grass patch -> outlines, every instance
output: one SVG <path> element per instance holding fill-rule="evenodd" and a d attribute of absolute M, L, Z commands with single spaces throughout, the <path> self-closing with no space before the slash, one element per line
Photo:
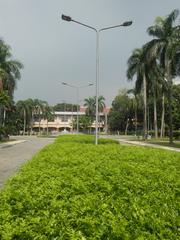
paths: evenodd
<path fill-rule="evenodd" d="M 148 149 L 130 146 L 122 146 L 111 140 L 101 139 L 98 146 L 93 145 L 94 137 L 90 136 L 60 136 L 54 143 L 45 148 L 30 161 L 24 165 L 18 174 L 11 179 L 0 195 L 0 239 L 8 240 L 11 239 L 43 239 L 78 240 L 93 239 L 112 240 L 127 239 L 148 240 L 165 239 L 169 240 L 179 239 L 178 231 L 179 191 L 179 154 L 161 150 L 153 149 Z"/>
<path fill-rule="evenodd" d="M 152 140 L 148 140 L 149 143 L 163 146 L 171 147 L 176 148 L 180 148 L 180 141 L 173 141 L 175 142 L 171 144 L 167 141 Z"/>

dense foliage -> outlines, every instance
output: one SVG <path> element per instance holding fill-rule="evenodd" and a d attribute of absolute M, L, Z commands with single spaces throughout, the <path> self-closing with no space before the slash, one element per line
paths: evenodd
<path fill-rule="evenodd" d="M 142 95 L 137 95 L 133 93 L 133 89 L 131 90 L 124 90 L 119 91 L 119 93 L 114 99 L 112 103 L 112 107 L 108 117 L 109 127 L 110 131 L 118 131 L 124 135 L 126 128 L 128 134 L 142 134 L 143 124 L 143 106 Z M 175 84 L 177 85 L 173 85 L 172 92 L 172 100 L 173 132 L 173 137 L 177 133 L 174 133 L 180 129 L 180 104 L 179 106 L 180 98 L 180 84 Z M 147 117 L 148 129 L 148 133 L 154 136 L 154 113 L 153 96 L 149 95 L 148 100 L 148 108 L 147 106 L 148 112 Z M 161 123 L 162 101 L 162 96 L 160 95 L 156 98 L 157 104 L 157 125 L 159 130 L 158 135 L 160 136 Z M 168 137 L 168 116 L 167 112 L 168 108 L 168 103 L 165 99 L 164 106 L 166 113 L 164 117 L 165 124 L 164 127 L 164 135 Z"/>
<path fill-rule="evenodd" d="M 180 101 L 180 84 L 176 85 L 174 85 L 172 90 L 173 102 L 173 125 L 174 129 L 180 130 L 180 103 L 179 105 Z"/>
<path fill-rule="evenodd" d="M 8 46 L 1 38 L 0 41 L 0 127 L 2 130 L 0 136 L 0 140 L 7 137 L 8 131 L 7 132 L 7 127 L 3 127 L 5 126 L 6 116 L 7 111 L 11 111 L 13 103 L 13 97 L 14 91 L 16 87 L 16 81 L 20 79 L 21 75 L 20 71 L 23 67 L 23 65 L 18 61 L 13 59 L 10 46 Z"/>
<path fill-rule="evenodd" d="M 112 103 L 112 107 L 108 117 L 109 127 L 111 131 L 120 131 L 121 134 L 125 134 L 129 132 L 135 134 L 137 134 L 138 129 L 142 130 L 143 121 L 142 112 L 142 104 L 137 104 L 137 100 L 133 94 L 128 94 L 128 90 L 124 89 L 120 91 L 119 92 L 119 93 L 114 99 Z"/>
<path fill-rule="evenodd" d="M 178 17 L 179 15 L 179 10 L 175 8 L 168 16 L 164 17 L 157 17 L 153 26 L 150 26 L 147 30 L 148 34 L 154 38 L 145 44 L 140 48 L 134 50 L 128 60 L 127 78 L 132 81 L 135 76 L 136 81 L 135 84 L 136 93 L 143 92 L 143 96 L 144 134 L 144 138 L 146 139 L 148 131 L 148 112 L 149 98 L 153 99 L 153 109 L 154 111 L 153 122 L 156 139 L 158 136 L 158 116 L 157 107 L 159 99 L 161 99 L 161 106 L 162 108 L 160 112 L 161 114 L 161 138 L 164 134 L 165 124 L 168 126 L 169 136 L 169 142 L 172 143 L 173 141 L 173 94 L 172 96 L 173 79 L 180 75 L 180 43 L 179 39 L 180 33 L 180 26 Z M 168 109 L 166 109 L 166 114 L 168 115 L 168 119 L 164 124 L 165 110 L 165 106 L 164 104 L 165 98 L 168 103 Z"/>
<path fill-rule="evenodd" d="M 77 105 L 68 103 L 59 103 L 57 104 L 53 107 L 54 112 L 55 111 L 60 111 L 73 112 L 77 111 Z M 78 110 L 80 107 L 81 106 L 78 106 Z"/>
<path fill-rule="evenodd" d="M 100 140 L 100 145 L 96 146 L 93 144 L 94 138 L 85 136 L 61 136 L 51 145 L 47 147 L 38 154 L 22 168 L 18 174 L 12 178 L 1 193 L 0 200 L 0 239 L 4 240 L 15 239 L 39 239 L 60 239 L 65 240 L 74 239 L 109 239 L 113 240 L 126 239 L 150 240 L 165 239 L 170 240 L 180 239 L 178 233 L 178 214 L 179 206 L 178 195 L 179 177 L 178 173 L 179 169 L 179 154 L 160 150 L 141 148 L 137 147 L 121 146 L 112 141 L 106 140 Z"/>

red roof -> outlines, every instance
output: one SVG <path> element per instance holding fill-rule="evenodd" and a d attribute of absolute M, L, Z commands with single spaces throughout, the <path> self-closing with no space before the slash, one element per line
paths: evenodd
<path fill-rule="evenodd" d="M 109 113 L 110 111 L 110 107 L 106 107 L 103 109 L 103 113 Z M 86 110 L 86 107 L 82 106 L 80 106 L 80 110 L 78 111 L 83 112 L 87 111 Z"/>

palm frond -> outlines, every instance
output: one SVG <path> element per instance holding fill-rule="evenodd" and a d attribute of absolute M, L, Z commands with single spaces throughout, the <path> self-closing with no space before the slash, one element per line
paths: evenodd
<path fill-rule="evenodd" d="M 155 26 L 151 26 L 147 29 L 147 33 L 151 36 L 158 38 L 160 38 L 164 37 L 164 32 L 162 26 L 154 25 Z"/>
<path fill-rule="evenodd" d="M 174 23 L 177 18 L 179 14 L 179 10 L 177 9 L 175 9 L 166 17 L 165 22 L 165 26 L 169 26 L 172 27 L 173 23 L 173 21 Z"/>
<path fill-rule="evenodd" d="M 164 31 L 166 32 L 166 36 L 169 35 L 171 35 L 173 30 L 173 24 L 177 18 L 179 14 L 179 10 L 177 9 L 176 9 L 172 11 L 166 18 L 164 22 Z"/>

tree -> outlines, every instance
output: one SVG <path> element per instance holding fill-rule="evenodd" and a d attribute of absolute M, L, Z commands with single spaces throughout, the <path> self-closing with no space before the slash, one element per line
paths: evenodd
<path fill-rule="evenodd" d="M 24 118 L 23 119 L 23 135 L 25 135 L 27 122 L 27 119 L 30 114 L 30 109 L 27 103 L 27 101 L 25 101 L 21 100 L 17 102 L 16 105 L 17 110 L 19 113 L 20 117 Z"/>
<path fill-rule="evenodd" d="M 129 97 L 128 91 L 126 89 L 122 90 L 121 90 L 117 96 L 115 98 L 112 103 L 112 108 L 109 114 L 109 125 L 111 130 L 114 131 L 118 131 L 127 133 L 128 128 L 129 126 L 132 131 L 134 122 L 133 123 L 134 117 L 134 111 L 132 101 Z"/>
<path fill-rule="evenodd" d="M 1 39 L 0 40 L 0 92 L 1 96 L 0 109 L 0 116 L 3 116 L 0 122 L 0 126 L 1 128 L 1 124 L 5 125 L 6 111 L 7 103 L 8 101 L 8 105 L 9 105 L 11 101 L 12 103 L 14 90 L 16 86 L 16 80 L 21 78 L 20 77 L 20 70 L 23 66 L 20 62 L 16 60 L 12 60 L 12 56 L 10 47 Z"/>
<path fill-rule="evenodd" d="M 39 135 L 40 133 L 40 128 L 41 130 L 40 126 L 41 120 L 43 116 L 45 107 L 48 105 L 47 102 L 39 99 L 34 99 L 33 102 L 33 121 L 34 123 L 35 119 L 39 122 Z"/>
<path fill-rule="evenodd" d="M 151 70 L 150 70 L 148 75 L 147 76 L 147 86 L 148 92 L 147 92 L 149 100 L 149 102 L 152 101 L 153 103 L 153 109 L 154 115 L 153 119 L 154 125 L 155 138 L 158 138 L 158 128 L 157 109 L 157 104 L 158 96 L 160 96 L 164 94 L 165 84 L 164 80 L 163 82 L 163 77 L 162 70 L 159 64 L 154 57 L 153 59 L 147 57 L 148 61 L 147 59 L 149 65 L 151 66 Z M 162 114 L 164 114 L 164 106 L 162 101 Z M 148 50 L 147 52 L 147 56 L 148 56 Z M 163 121 L 162 124 L 163 126 Z"/>
<path fill-rule="evenodd" d="M 148 138 L 147 137 L 147 76 L 150 69 L 150 67 L 147 63 L 146 58 L 146 52 L 145 48 L 140 48 L 142 49 L 135 49 L 132 54 L 128 60 L 128 65 L 127 76 L 128 80 L 132 80 L 135 75 L 136 77 L 136 85 L 135 87 L 137 92 L 140 92 L 142 89 L 143 91 L 144 109 L 144 139 Z"/>
<path fill-rule="evenodd" d="M 86 108 L 86 115 L 91 117 L 93 120 L 95 117 L 95 103 L 96 105 L 95 98 L 94 97 L 91 97 L 84 99 L 84 105 Z"/>
<path fill-rule="evenodd" d="M 49 104 L 44 104 L 42 114 L 42 118 L 47 121 L 47 129 L 46 127 L 47 134 L 48 136 L 48 122 L 53 120 L 54 119 L 54 115 L 53 108 L 48 105 Z"/>
<path fill-rule="evenodd" d="M 4 127 L 5 123 L 6 107 L 9 107 L 10 103 L 10 98 L 7 93 L 8 92 L 4 91 L 0 90 L 0 113 L 3 113 L 4 111 L 4 114 L 1 114 L 0 117 L 0 126 L 3 125 Z"/>
<path fill-rule="evenodd" d="M 79 126 L 81 130 L 82 128 L 83 132 L 85 132 L 89 129 L 91 129 L 91 126 L 92 122 L 90 117 L 86 115 L 84 116 L 79 116 Z M 73 124 L 74 128 L 77 124 L 77 119 L 74 119 Z"/>
<path fill-rule="evenodd" d="M 89 118 L 91 122 L 91 126 L 94 120 L 95 120 L 96 112 L 96 97 L 94 96 L 95 97 L 91 97 L 84 99 L 84 105 L 86 108 L 86 114 Z M 98 112 L 102 112 L 105 107 L 105 98 L 103 96 L 99 96 L 98 99 Z M 90 131 L 91 133 L 91 129 L 90 127 Z"/>
<path fill-rule="evenodd" d="M 85 102 L 84 105 L 86 108 L 86 114 L 90 116 L 95 117 L 96 109 L 96 97 L 94 96 L 95 97 L 90 97 L 85 99 L 84 102 Z M 98 99 L 98 108 L 99 112 L 102 112 L 105 107 L 105 98 L 103 96 L 99 96 Z"/>
<path fill-rule="evenodd" d="M 77 104 L 62 103 L 60 103 L 56 104 L 54 107 L 53 105 L 53 110 L 56 111 L 62 111 L 66 110 L 68 112 L 73 112 L 77 111 Z"/>
<path fill-rule="evenodd" d="M 12 56 L 10 47 L 2 40 L 0 40 L 0 89 L 3 90 L 7 90 L 10 97 L 13 98 L 13 94 L 16 86 L 16 80 L 20 79 L 21 76 L 20 71 L 23 67 L 23 66 L 20 62 L 16 60 L 12 60 Z"/>
<path fill-rule="evenodd" d="M 101 94 L 98 98 L 98 108 L 99 112 L 103 112 L 104 109 L 106 105 L 105 104 L 105 99 Z"/>
<path fill-rule="evenodd" d="M 134 111 L 134 115 L 133 119 L 135 127 L 135 135 L 137 135 L 138 121 L 138 108 L 140 108 L 142 104 L 142 97 L 140 93 L 139 95 L 135 88 L 132 89 L 128 90 L 127 93 L 129 95 L 132 102 L 132 107 Z"/>
<path fill-rule="evenodd" d="M 180 130 L 180 84 L 176 85 L 174 85 L 172 89 L 172 106 L 173 122 L 173 128 L 176 130 Z"/>
<path fill-rule="evenodd" d="M 167 88 L 168 90 L 167 95 L 169 107 L 168 111 L 169 115 L 169 142 L 171 143 L 173 142 L 172 121 L 172 87 L 173 81 L 172 83 L 173 76 L 177 74 L 178 72 L 179 67 L 180 49 L 180 26 L 174 26 L 174 23 L 177 18 L 179 14 L 179 10 L 174 10 L 165 18 L 158 17 L 155 21 L 155 25 L 148 28 L 148 31 L 149 35 L 155 37 L 148 44 L 149 51 L 150 55 L 150 59 L 154 57 L 159 58 L 160 63 L 162 67 L 164 70 L 164 79 L 167 83 Z"/>

